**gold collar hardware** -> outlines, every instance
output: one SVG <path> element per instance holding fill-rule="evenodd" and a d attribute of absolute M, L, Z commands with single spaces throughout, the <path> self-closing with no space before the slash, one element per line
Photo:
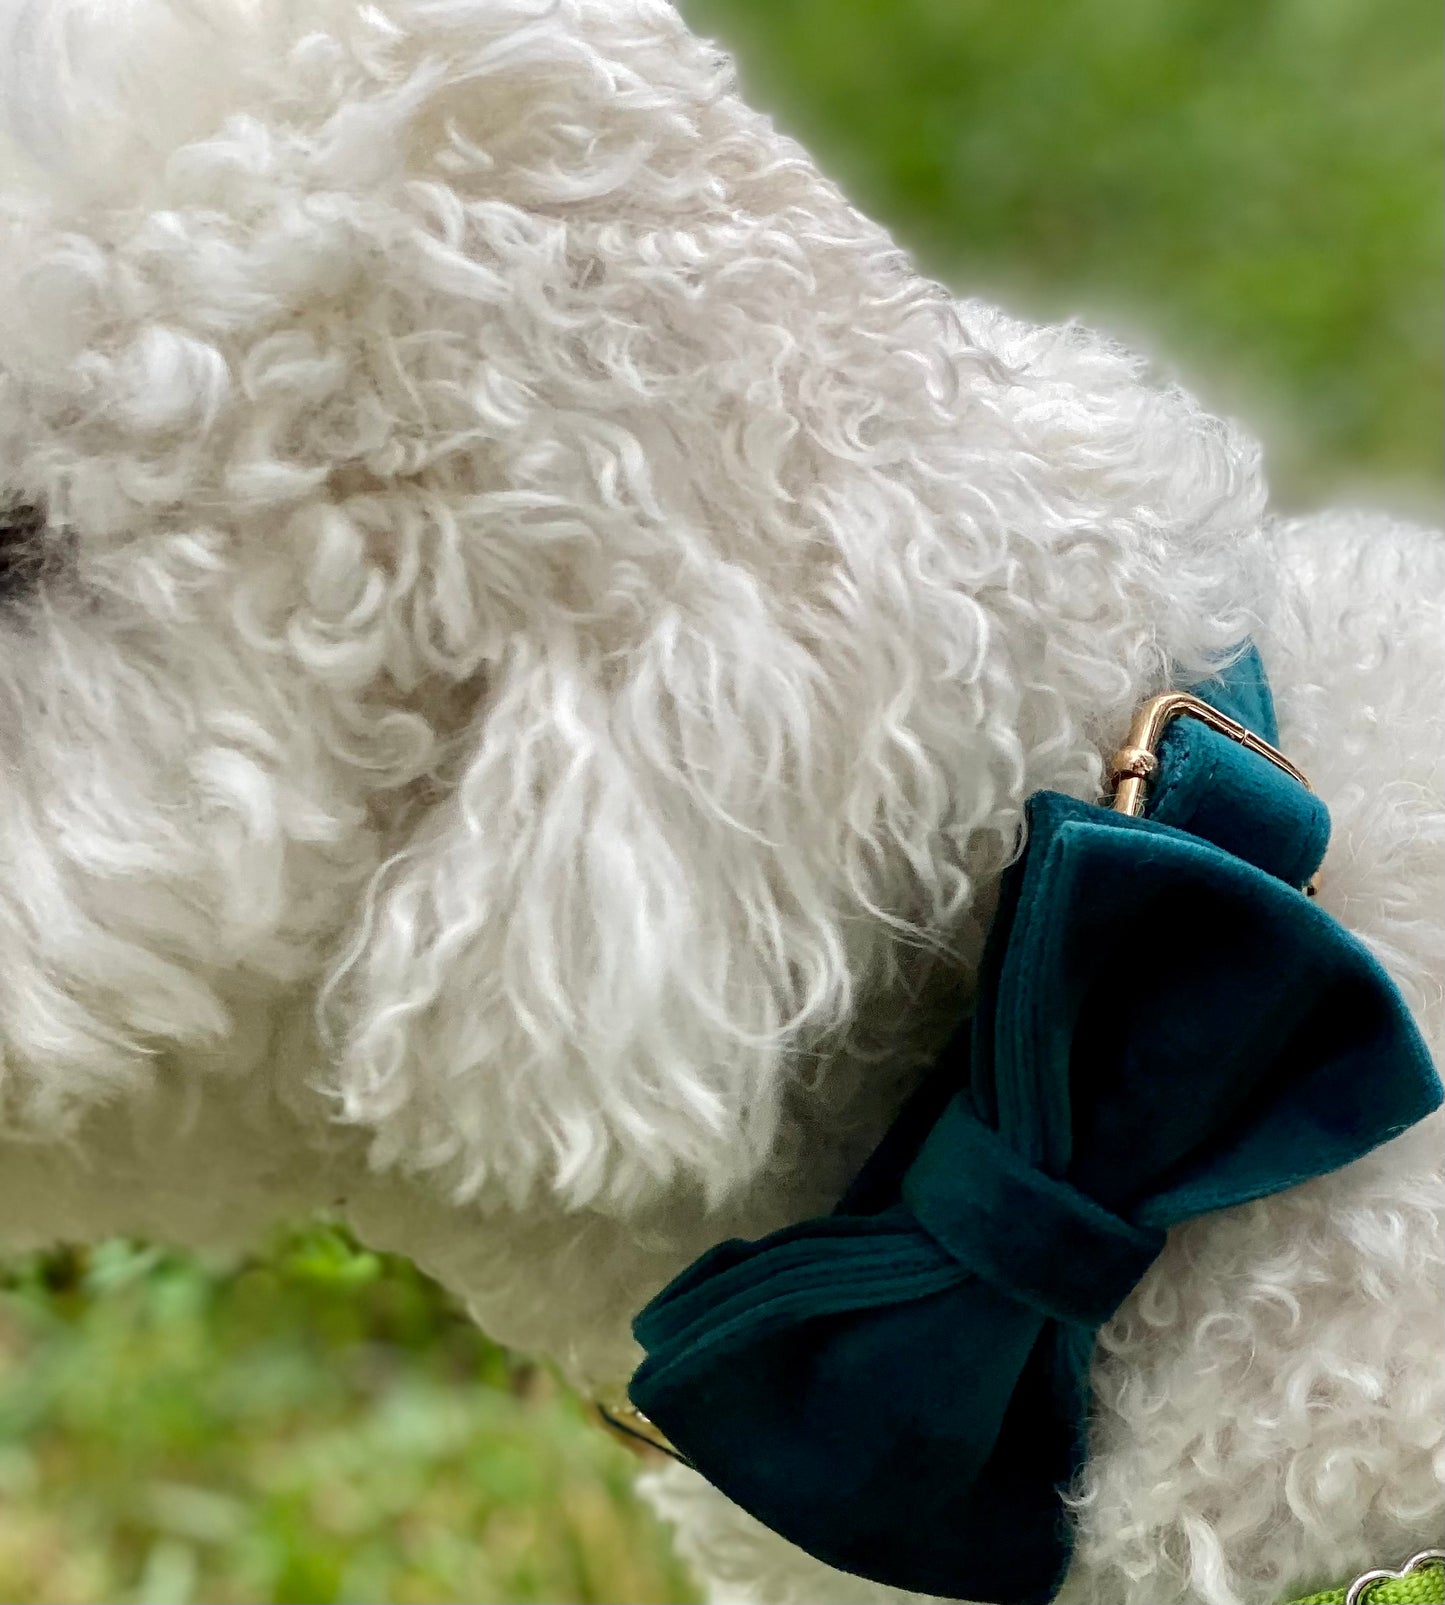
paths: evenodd
<path fill-rule="evenodd" d="M 1170 691 L 1151 698 L 1138 709 L 1125 742 L 1111 760 L 1109 779 L 1114 791 L 1113 810 L 1136 818 L 1143 813 L 1147 785 L 1160 767 L 1156 749 L 1166 729 L 1178 717 L 1192 717 L 1278 767 L 1307 790 L 1313 790 L 1306 775 L 1280 751 L 1239 722 L 1188 691 Z M 1303 889 L 1311 898 L 1318 893 L 1321 877 L 1318 871 Z"/>
<path fill-rule="evenodd" d="M 1157 746 L 1167 726 L 1181 716 L 1192 717 L 1280 768 L 1308 790 L 1312 789 L 1306 775 L 1282 753 L 1239 722 L 1189 692 L 1170 691 L 1149 699 L 1138 710 L 1125 743 L 1111 760 L 1110 779 L 1115 788 L 1113 810 L 1135 817 L 1143 813 L 1146 783 L 1158 769 Z"/>
<path fill-rule="evenodd" d="M 597 1402 L 595 1407 L 602 1424 L 614 1437 L 635 1454 L 648 1459 L 660 1453 L 678 1461 L 682 1458 L 665 1434 L 651 1422 L 649 1418 L 629 1402 L 613 1400 L 607 1403 Z"/>

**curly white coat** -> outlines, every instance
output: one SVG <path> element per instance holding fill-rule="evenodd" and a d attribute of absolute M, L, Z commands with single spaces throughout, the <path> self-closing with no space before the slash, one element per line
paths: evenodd
<path fill-rule="evenodd" d="M 275 1221 L 324 1207 L 440 1276 L 498 1339 L 555 1356 L 583 1387 L 620 1382 L 633 1363 L 629 1315 L 702 1246 L 826 1208 L 955 1020 L 1028 792 L 1047 786 L 1089 797 L 1137 699 L 1253 631 L 1275 679 L 1287 747 L 1315 777 L 1336 818 L 1323 901 L 1383 957 L 1440 1051 L 1445 1018 L 1445 541 L 1381 518 L 1270 523 L 1254 444 L 1083 328 L 1031 328 L 934 286 L 733 88 L 730 64 L 657 0 L 1 0 L 0 96 L 11 136 L 0 157 L 0 503 L 39 514 L 12 522 L 0 633 L 0 1232 L 11 1249 L 122 1233 L 211 1248 L 245 1244 Z M 1442 1521 L 1441 1130 L 1435 1121 L 1341 1175 L 1186 1228 L 1103 1335 L 1070 1600 L 1100 1605 L 1251 1604 L 1427 1543 Z M 816 1565 L 681 1471 L 652 1480 L 719 1601 L 899 1600 Z"/>

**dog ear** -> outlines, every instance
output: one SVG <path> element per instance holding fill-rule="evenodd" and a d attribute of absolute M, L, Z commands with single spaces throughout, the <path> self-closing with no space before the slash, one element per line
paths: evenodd
<path fill-rule="evenodd" d="M 866 818 L 890 779 L 882 770 L 846 775 L 847 723 L 804 651 L 761 621 L 762 600 L 741 584 L 706 635 L 664 606 L 625 667 L 559 637 L 513 644 L 494 665 L 456 756 L 375 880 L 351 942 L 334 969 L 321 1003 L 335 1052 L 332 1086 L 345 1118 L 373 1128 L 375 1162 L 440 1170 L 462 1195 L 485 1191 L 519 1207 L 539 1188 L 570 1203 L 621 1212 L 644 1205 L 682 1177 L 714 1201 L 747 1185 L 774 1145 L 789 1058 L 850 1018 L 857 981 L 880 964 L 889 945 L 888 915 L 865 917 L 846 884 L 850 873 L 890 901 L 848 821 L 847 791 Z"/>

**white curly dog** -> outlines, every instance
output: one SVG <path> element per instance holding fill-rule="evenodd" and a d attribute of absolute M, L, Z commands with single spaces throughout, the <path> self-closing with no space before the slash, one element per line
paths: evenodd
<path fill-rule="evenodd" d="M 1028 326 L 935 286 L 734 88 L 730 63 L 660 0 L 5 0 L 0 278 L 0 1234 L 12 1250 L 119 1235 L 225 1247 L 322 1208 L 434 1273 L 499 1341 L 554 1357 L 582 1389 L 615 1388 L 635 1365 L 630 1316 L 705 1246 L 827 1211 L 952 1025 L 1030 792 L 1092 796 L 1138 702 L 1250 632 L 1272 673 L 1287 751 L 1312 775 L 1335 819 L 1322 902 L 1385 961 L 1439 1058 L 1445 1018 L 1445 540 L 1378 516 L 1271 521 L 1254 444 L 1083 328 Z M 1078 1538 L 1064 1599 L 1098 1605 L 1259 1605 L 1436 1541 L 1444 1509 L 1439 1119 L 1321 1182 L 1183 1227 L 1099 1343 L 1090 1464 L 1071 1498 Z M 648 1479 L 717 1601 L 902 1601 L 808 1559 L 679 1467 Z"/>

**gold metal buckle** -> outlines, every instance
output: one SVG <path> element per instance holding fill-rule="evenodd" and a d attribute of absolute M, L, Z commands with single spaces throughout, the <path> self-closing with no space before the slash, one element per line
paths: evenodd
<path fill-rule="evenodd" d="M 601 1422 L 612 1435 L 634 1453 L 648 1458 L 659 1453 L 676 1460 L 682 1458 L 665 1434 L 642 1412 L 628 1402 L 618 1399 L 612 1399 L 605 1403 L 598 1401 L 595 1406 Z"/>
<path fill-rule="evenodd" d="M 1135 817 L 1143 813 L 1146 783 L 1158 770 L 1157 746 L 1167 726 L 1182 715 L 1192 717 L 1279 767 L 1308 790 L 1313 790 L 1306 776 L 1287 757 L 1244 725 L 1189 692 L 1171 691 L 1152 698 L 1139 707 L 1124 746 L 1117 751 L 1111 762 L 1110 780 L 1115 787 L 1113 810 Z"/>
<path fill-rule="evenodd" d="M 1124 745 L 1115 753 L 1110 766 L 1110 782 L 1114 789 L 1113 810 L 1129 816 L 1143 814 L 1147 784 L 1159 770 L 1157 747 L 1167 726 L 1180 716 L 1192 717 L 1278 767 L 1306 789 L 1313 791 L 1307 776 L 1281 752 L 1238 721 L 1189 692 L 1170 691 L 1149 699 L 1137 711 Z M 1304 888 L 1308 895 L 1315 896 L 1320 880 L 1318 872 Z"/>

